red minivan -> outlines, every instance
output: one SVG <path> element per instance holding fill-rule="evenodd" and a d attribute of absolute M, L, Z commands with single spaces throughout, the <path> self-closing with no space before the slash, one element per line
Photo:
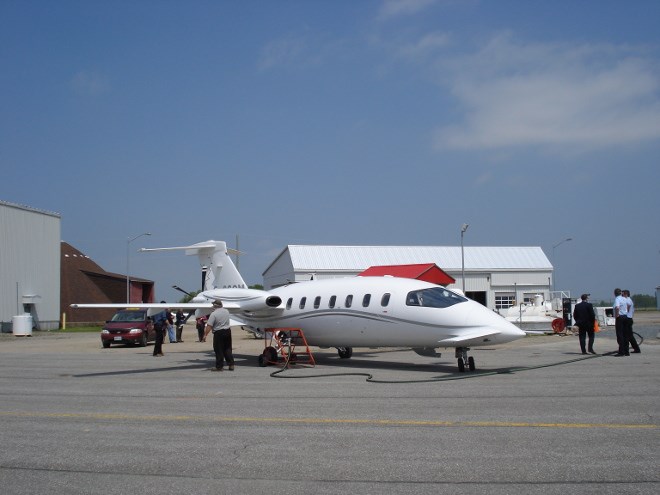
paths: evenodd
<path fill-rule="evenodd" d="M 104 325 L 101 332 L 101 340 L 104 348 L 108 348 L 113 344 L 133 344 L 145 347 L 149 341 L 155 341 L 155 330 L 147 309 L 135 309 L 127 308 L 119 311 L 109 320 Z"/>

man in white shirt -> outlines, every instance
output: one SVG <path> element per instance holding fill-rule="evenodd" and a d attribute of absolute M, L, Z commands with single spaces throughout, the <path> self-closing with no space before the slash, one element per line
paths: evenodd
<path fill-rule="evenodd" d="M 629 356 L 629 340 L 632 333 L 628 317 L 628 302 L 625 297 L 623 297 L 621 289 L 617 288 L 614 290 L 615 300 L 613 305 L 615 320 L 615 325 L 618 347 L 618 351 L 615 356 Z"/>
<path fill-rule="evenodd" d="M 223 306 L 222 301 L 218 300 L 213 302 L 214 311 L 210 315 L 206 325 L 203 341 L 206 342 L 206 336 L 213 331 L 213 344 L 216 360 L 216 365 L 213 371 L 223 371 L 223 367 L 224 363 L 223 358 L 227 361 L 229 371 L 234 371 L 234 360 L 232 352 L 232 340 L 230 324 L 230 314 Z"/>
<path fill-rule="evenodd" d="M 625 297 L 628 304 L 628 315 L 630 331 L 629 336 L 629 344 L 633 349 L 632 353 L 641 353 L 640 347 L 636 340 L 634 335 L 633 328 L 634 303 L 630 296 L 630 290 L 622 290 L 622 296 Z"/>

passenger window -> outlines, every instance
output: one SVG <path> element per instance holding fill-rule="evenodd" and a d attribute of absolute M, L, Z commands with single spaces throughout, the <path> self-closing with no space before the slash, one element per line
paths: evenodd
<path fill-rule="evenodd" d="M 368 307 L 370 303 L 371 294 L 365 294 L 363 298 L 362 305 L 364 307 Z"/>
<path fill-rule="evenodd" d="M 319 296 L 317 296 L 314 301 L 314 308 L 317 309 L 320 307 L 321 299 L 321 297 Z"/>
<path fill-rule="evenodd" d="M 288 310 L 290 310 L 292 306 L 293 298 L 289 298 L 287 301 L 286 308 Z"/>
<path fill-rule="evenodd" d="M 388 306 L 390 298 L 390 293 L 386 293 L 382 296 L 381 301 L 381 306 L 384 307 Z"/>
<path fill-rule="evenodd" d="M 346 308 L 350 308 L 352 305 L 353 295 L 348 295 L 346 298 L 345 302 L 345 306 Z"/>
<path fill-rule="evenodd" d="M 329 302 L 329 308 L 334 308 L 336 303 L 336 295 L 334 295 L 330 297 Z"/>
<path fill-rule="evenodd" d="M 299 309 L 304 309 L 306 304 L 306 297 L 302 297 L 300 301 Z"/>

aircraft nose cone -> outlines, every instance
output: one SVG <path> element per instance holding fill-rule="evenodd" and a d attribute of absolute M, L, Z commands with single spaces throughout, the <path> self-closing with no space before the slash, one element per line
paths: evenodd
<path fill-rule="evenodd" d="M 498 325 L 500 330 L 500 337 L 502 342 L 507 342 L 515 340 L 525 336 L 525 332 L 520 329 L 516 326 L 510 322 L 501 317 L 500 316 L 501 320 Z"/>
<path fill-rule="evenodd" d="M 516 326 L 498 314 L 480 305 L 473 307 L 469 319 L 469 323 L 486 328 L 490 328 L 497 331 L 498 335 L 492 337 L 493 343 L 506 343 L 523 337 L 527 334 Z"/>
<path fill-rule="evenodd" d="M 508 326 L 505 332 L 508 335 L 517 338 L 525 336 L 526 334 L 525 332 L 513 324 L 507 321 Z"/>

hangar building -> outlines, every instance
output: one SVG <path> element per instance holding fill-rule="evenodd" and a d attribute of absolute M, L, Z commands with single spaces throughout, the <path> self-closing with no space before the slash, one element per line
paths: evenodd
<path fill-rule="evenodd" d="M 61 216 L 57 213 L 44 211 L 0 200 L 0 319 L 2 332 L 11 332 L 14 316 L 24 317 L 30 314 L 32 326 L 40 330 L 59 329 L 60 289 L 60 260 Z"/>
<path fill-rule="evenodd" d="M 66 320 L 66 325 L 96 325 L 111 318 L 117 310 L 108 308 L 95 308 L 73 309 L 69 306 L 73 303 L 95 303 L 99 304 L 116 303 L 124 303 L 127 299 L 127 282 L 126 275 L 108 272 L 90 258 L 71 245 L 63 241 L 61 245 L 61 305 L 60 312 Z M 130 303 L 154 303 L 154 282 L 149 280 L 130 276 Z"/>
<path fill-rule="evenodd" d="M 463 288 L 461 246 L 334 246 L 288 245 L 263 272 L 264 288 L 268 290 L 288 283 L 319 279 L 355 276 L 372 266 L 434 263 L 457 281 L 448 287 Z M 550 299 L 552 283 L 553 267 L 540 247 L 484 247 L 466 246 L 464 250 L 465 295 L 492 309 L 504 309 L 522 302 L 530 302 L 536 294 L 542 294 L 546 300 Z"/>

